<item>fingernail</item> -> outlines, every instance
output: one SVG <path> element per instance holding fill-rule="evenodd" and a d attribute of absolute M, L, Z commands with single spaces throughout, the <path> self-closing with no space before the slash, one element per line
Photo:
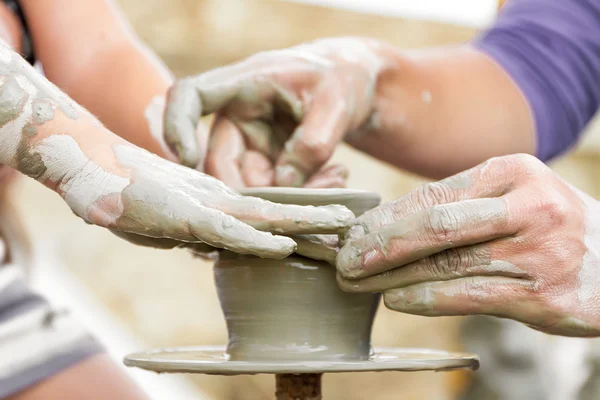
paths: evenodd
<path fill-rule="evenodd" d="M 394 290 L 384 292 L 384 302 L 387 308 L 397 311 L 415 313 L 427 313 L 434 309 L 435 305 L 435 301 L 434 297 L 429 295 L 427 288 L 422 288 L 418 289 L 412 288 L 408 288 L 404 289 L 392 289 Z"/>
<path fill-rule="evenodd" d="M 276 185 L 283 187 L 300 187 L 304 182 L 303 175 L 298 169 L 293 166 L 288 164 L 289 165 L 281 165 L 276 168 Z"/>
<path fill-rule="evenodd" d="M 348 231 L 345 236 L 344 241 L 347 242 L 358 239 L 362 237 L 367 233 L 365 227 L 362 225 L 353 225 Z"/>
<path fill-rule="evenodd" d="M 399 301 L 401 297 L 400 292 L 398 291 L 386 291 L 384 294 L 384 300 L 385 304 L 389 307 L 393 305 Z"/>
<path fill-rule="evenodd" d="M 361 267 L 362 257 L 362 253 L 360 249 L 354 246 L 350 245 L 345 245 L 340 251 L 336 259 L 336 265 L 337 269 L 344 278 L 353 279 L 361 277 L 363 271 Z"/>
<path fill-rule="evenodd" d="M 292 239 L 284 236 L 275 235 L 273 238 L 277 246 L 281 252 L 282 256 L 286 257 L 293 253 L 296 250 L 297 246 L 296 242 Z"/>

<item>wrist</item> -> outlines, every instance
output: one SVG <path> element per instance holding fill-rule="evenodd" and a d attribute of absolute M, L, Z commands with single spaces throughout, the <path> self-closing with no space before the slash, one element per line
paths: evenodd
<path fill-rule="evenodd" d="M 405 117 L 402 111 L 402 96 L 406 94 L 402 89 L 407 71 L 412 68 L 410 59 L 400 50 L 386 43 L 370 39 L 361 39 L 361 42 L 375 54 L 378 64 L 373 84 L 373 96 L 371 102 L 371 110 L 368 117 L 356 132 L 351 132 L 345 139 L 350 145 L 370 154 L 377 154 L 379 146 L 391 143 L 393 140 L 397 140 L 398 130 L 402 128 Z"/>

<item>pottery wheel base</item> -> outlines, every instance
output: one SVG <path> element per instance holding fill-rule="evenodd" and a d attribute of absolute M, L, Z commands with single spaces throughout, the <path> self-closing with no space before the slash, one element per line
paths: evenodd
<path fill-rule="evenodd" d="M 125 357 L 124 362 L 127 366 L 135 367 L 161 373 L 191 373 L 221 375 L 278 374 L 309 374 L 355 372 L 398 371 L 445 371 L 459 369 L 469 369 L 476 370 L 479 366 L 478 356 L 472 354 L 448 352 L 439 350 L 407 348 L 375 348 L 372 355 L 369 359 L 357 361 L 232 361 L 228 359 L 224 346 L 200 346 L 198 347 L 183 347 L 159 349 L 129 355 Z"/>

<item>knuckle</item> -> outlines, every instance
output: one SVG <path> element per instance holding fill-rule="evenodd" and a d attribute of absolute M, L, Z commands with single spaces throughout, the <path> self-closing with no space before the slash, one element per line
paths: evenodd
<path fill-rule="evenodd" d="M 433 207 L 429 210 L 427 223 L 426 224 L 429 230 L 429 233 L 436 242 L 438 241 L 452 243 L 456 238 L 459 224 L 459 220 L 455 212 L 450 207 L 442 205 L 438 205 Z"/>
<path fill-rule="evenodd" d="M 515 169 L 520 171 L 524 171 L 536 173 L 545 170 L 547 167 L 537 158 L 531 155 L 527 154 L 513 154 L 505 157 L 507 162 Z"/>
<path fill-rule="evenodd" d="M 567 219 L 569 212 L 568 202 L 559 192 L 553 191 L 555 192 L 545 193 L 536 203 L 534 207 L 537 223 L 544 221 L 547 225 L 554 226 L 561 226 L 567 223 Z"/>
<path fill-rule="evenodd" d="M 317 139 L 305 139 L 297 142 L 296 146 L 296 150 L 307 157 L 311 160 L 317 163 L 323 163 L 329 160 L 333 153 L 332 149 L 328 145 L 328 144 L 325 140 Z"/>
<path fill-rule="evenodd" d="M 415 191 L 415 196 L 418 203 L 423 205 L 429 207 L 439 204 L 444 204 L 448 203 L 453 202 L 455 197 L 452 190 L 445 183 L 441 182 L 432 182 L 434 183 L 429 183 L 422 186 Z"/>
<path fill-rule="evenodd" d="M 460 251 L 456 249 L 450 249 L 436 254 L 428 259 L 428 270 L 433 277 L 441 278 L 439 277 L 451 278 L 460 275 L 461 266 L 464 260 Z"/>
<path fill-rule="evenodd" d="M 461 286 L 461 292 L 465 297 L 471 304 L 477 304 L 480 299 L 487 297 L 489 293 L 493 291 L 493 287 L 488 283 L 486 281 L 475 278 L 466 278 L 462 279 Z"/>
<path fill-rule="evenodd" d="M 543 172 L 547 167 L 540 160 L 533 156 L 528 154 L 514 154 L 505 156 L 491 158 L 484 163 L 483 171 L 487 171 L 487 175 L 505 175 L 510 176 L 514 179 L 521 177 L 522 179 L 532 175 L 536 175 Z"/>

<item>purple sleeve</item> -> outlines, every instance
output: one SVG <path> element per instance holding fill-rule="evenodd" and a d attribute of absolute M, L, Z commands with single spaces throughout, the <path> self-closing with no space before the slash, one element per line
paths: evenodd
<path fill-rule="evenodd" d="M 546 161 L 564 152 L 576 143 L 582 131 L 600 106 L 600 0 L 509 0 L 492 28 L 482 34 L 475 42 L 476 47 L 493 58 L 512 78 L 520 88 L 527 100 L 534 114 L 537 138 L 537 155 L 541 160 Z"/>

